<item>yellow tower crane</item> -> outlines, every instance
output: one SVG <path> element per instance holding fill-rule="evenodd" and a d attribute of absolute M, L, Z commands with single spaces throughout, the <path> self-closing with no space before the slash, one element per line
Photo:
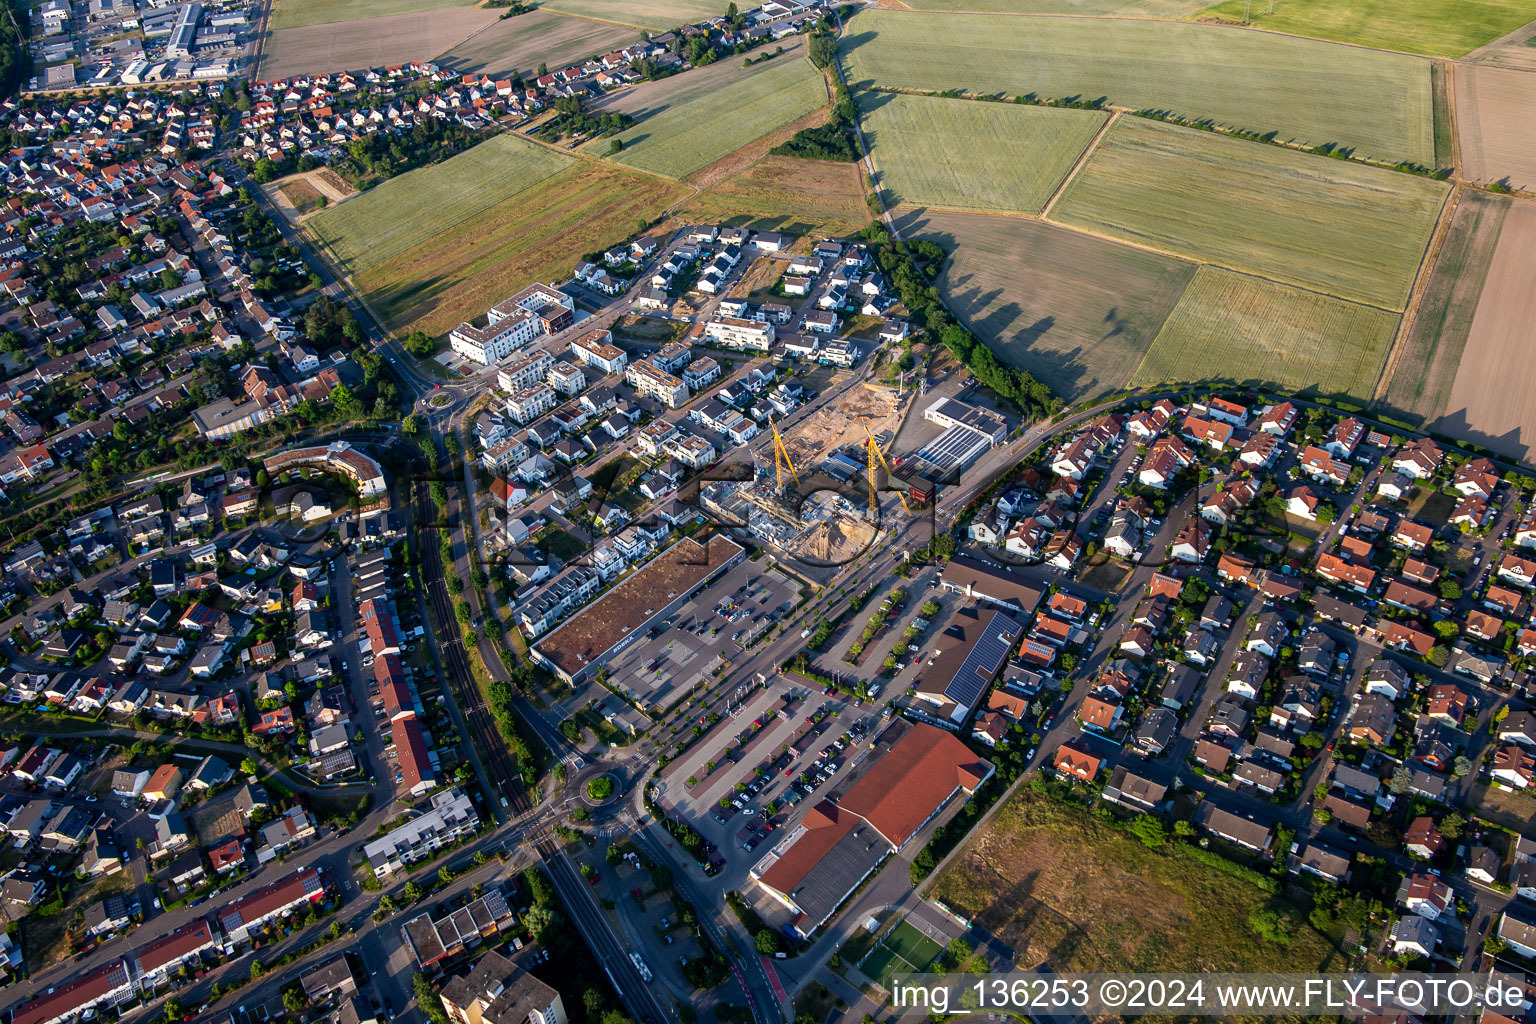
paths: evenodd
<path fill-rule="evenodd" d="M 877 463 L 885 469 L 888 475 L 895 476 L 866 421 L 860 421 L 866 431 L 867 439 L 866 445 L 868 456 L 867 472 L 868 476 L 869 504 L 868 516 L 872 520 L 878 519 Z M 912 510 L 904 495 L 898 489 L 897 494 L 905 510 L 910 514 Z"/>
<path fill-rule="evenodd" d="M 781 494 L 787 490 L 785 475 L 786 468 L 795 484 L 799 484 L 798 474 L 775 424 L 771 424 L 773 436 L 773 446 L 777 485 L 778 489 Z"/>

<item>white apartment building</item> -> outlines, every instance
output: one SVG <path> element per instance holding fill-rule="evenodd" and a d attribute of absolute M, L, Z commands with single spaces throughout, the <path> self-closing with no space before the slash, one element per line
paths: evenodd
<path fill-rule="evenodd" d="M 565 329 L 574 322 L 574 304 L 567 296 L 550 286 L 535 283 L 497 304 L 488 311 L 486 325 L 482 327 L 463 322 L 449 334 L 451 349 L 465 358 L 483 365 L 491 365 L 543 334 L 553 334 Z"/>
<path fill-rule="evenodd" d="M 508 398 L 505 407 L 508 414 L 518 423 L 526 425 L 554 408 L 557 402 L 557 397 L 553 389 L 544 383 L 537 383 L 521 389 Z"/>
<path fill-rule="evenodd" d="M 365 857 L 376 874 L 383 878 L 439 849 L 471 835 L 478 829 L 480 821 L 469 796 L 460 789 L 454 788 L 441 791 L 433 795 L 431 809 L 374 841 L 366 844 L 363 849 Z"/>
<path fill-rule="evenodd" d="M 501 390 L 510 393 L 514 393 L 545 380 L 554 364 L 553 357 L 544 348 L 536 348 L 509 361 L 498 369 L 498 385 Z"/>
<path fill-rule="evenodd" d="M 770 323 L 731 317 L 716 317 L 707 323 L 704 330 L 705 337 L 726 348 L 741 350 L 749 349 L 766 352 L 770 350 L 776 336 L 776 328 Z"/>
<path fill-rule="evenodd" d="M 581 364 L 592 367 L 604 373 L 623 373 L 628 363 L 627 356 L 623 350 L 612 344 L 612 333 L 607 330 L 596 330 L 583 335 L 571 343 L 571 354 Z"/>
<path fill-rule="evenodd" d="M 554 390 L 563 396 L 575 396 L 587 386 L 586 374 L 579 366 L 563 362 L 552 365 L 545 380 Z"/>
<path fill-rule="evenodd" d="M 675 408 L 687 401 L 689 394 L 688 388 L 681 379 L 657 368 L 647 361 L 631 364 L 626 372 L 626 380 L 637 389 L 639 393 L 653 398 L 671 408 Z"/>

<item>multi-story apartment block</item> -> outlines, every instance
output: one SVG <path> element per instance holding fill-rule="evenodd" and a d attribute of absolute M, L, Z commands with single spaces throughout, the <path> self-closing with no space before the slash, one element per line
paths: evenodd
<path fill-rule="evenodd" d="M 554 334 L 570 326 L 574 321 L 574 304 L 566 295 L 549 286 L 535 283 L 492 307 L 488 312 L 485 327 L 462 323 L 450 333 L 450 344 L 453 351 L 474 362 L 489 366 L 543 334 Z"/>
<path fill-rule="evenodd" d="M 552 366 L 546 378 L 547 383 L 557 392 L 563 396 L 569 397 L 577 394 L 587 386 L 586 374 L 579 366 L 561 362 Z"/>
<path fill-rule="evenodd" d="M 505 407 L 507 414 L 520 424 L 527 424 L 552 410 L 556 406 L 557 397 L 552 388 L 543 383 L 537 383 L 517 391 L 507 399 Z"/>
<path fill-rule="evenodd" d="M 544 380 L 554 364 L 552 356 L 544 348 L 535 348 L 510 360 L 498 369 L 498 385 L 501 390 L 510 393 L 514 393 Z"/>
<path fill-rule="evenodd" d="M 572 342 L 570 350 L 573 357 L 579 362 L 605 373 L 623 373 L 628 363 L 627 355 L 623 350 L 612 344 L 612 333 L 607 330 L 596 330 L 583 335 Z"/>
<path fill-rule="evenodd" d="M 444 847 L 470 836 L 479 828 L 480 820 L 468 795 L 460 789 L 454 788 L 441 791 L 433 795 L 431 809 L 364 846 L 364 855 L 375 873 L 381 877 L 386 877 Z"/>
<path fill-rule="evenodd" d="M 689 394 L 687 386 L 678 378 L 647 361 L 631 364 L 626 372 L 626 380 L 635 387 L 639 394 L 651 397 L 671 408 L 675 408 L 685 402 Z"/>
<path fill-rule="evenodd" d="M 771 349 L 776 337 L 776 328 L 770 323 L 731 317 L 716 317 L 707 323 L 704 330 L 705 337 L 726 348 L 737 350 L 753 350 L 766 352 Z"/>

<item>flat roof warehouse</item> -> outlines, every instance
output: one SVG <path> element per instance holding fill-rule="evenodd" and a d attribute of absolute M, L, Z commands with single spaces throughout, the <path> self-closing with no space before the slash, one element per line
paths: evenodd
<path fill-rule="evenodd" d="M 531 648 L 534 659 L 568 683 L 578 682 L 624 648 L 655 619 L 668 615 L 702 587 L 745 558 L 744 547 L 717 533 L 704 543 L 688 537 L 678 541 L 621 583 L 551 632 Z"/>

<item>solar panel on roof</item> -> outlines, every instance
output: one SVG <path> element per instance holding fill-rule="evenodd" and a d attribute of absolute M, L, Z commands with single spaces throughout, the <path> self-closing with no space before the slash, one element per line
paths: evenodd
<path fill-rule="evenodd" d="M 983 634 L 973 646 L 955 676 L 945 688 L 944 695 L 962 707 L 971 707 L 978 701 L 984 688 L 1006 661 L 1014 639 L 1022 632 L 1017 623 L 1009 617 L 1000 613 L 994 613 Z"/>

